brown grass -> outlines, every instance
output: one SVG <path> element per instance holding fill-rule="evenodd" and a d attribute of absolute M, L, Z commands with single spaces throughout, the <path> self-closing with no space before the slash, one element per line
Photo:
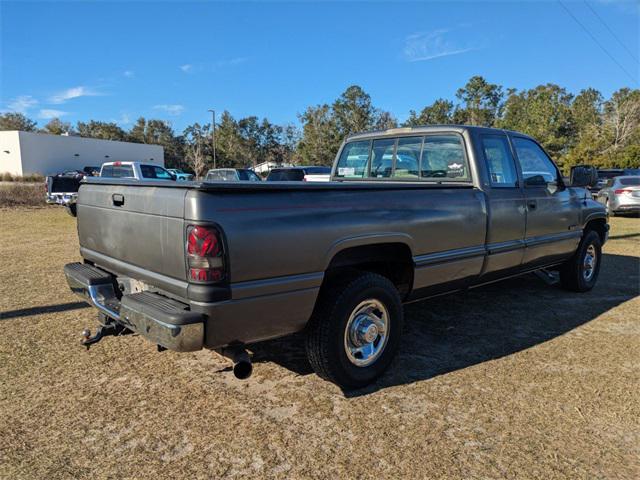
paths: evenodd
<path fill-rule="evenodd" d="M 64 283 L 62 265 L 78 259 L 75 220 L 60 209 L 0 210 L 0 403 L 0 479 L 54 478 L 445 478 L 638 478 L 640 471 L 640 367 L 639 280 L 640 227 L 638 218 L 615 218 L 598 285 L 590 294 L 573 294 L 545 285 L 532 276 L 407 306 L 407 324 L 401 352 L 391 371 L 375 386 L 350 397 L 309 372 L 298 337 L 257 345 L 255 375 L 243 383 L 222 370 L 228 363 L 207 350 L 191 354 L 161 353 L 140 337 L 108 338 L 87 352 L 78 345 L 81 328 L 95 325 L 93 310 L 81 308 Z"/>
<path fill-rule="evenodd" d="M 0 207 L 34 207 L 45 206 L 46 190 L 44 183 L 30 183 L 25 182 L 21 183 L 0 183 Z"/>

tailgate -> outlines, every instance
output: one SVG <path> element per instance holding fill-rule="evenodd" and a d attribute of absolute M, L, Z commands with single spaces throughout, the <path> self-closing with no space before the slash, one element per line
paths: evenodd
<path fill-rule="evenodd" d="M 187 189 L 179 188 L 165 188 L 157 186 L 92 184 L 82 184 L 79 192 L 77 216 L 79 240 L 83 257 L 115 273 L 123 273 L 158 285 L 166 282 L 168 277 L 184 282 L 186 278 L 184 243 L 184 200 Z"/>
<path fill-rule="evenodd" d="M 66 177 L 48 176 L 47 181 L 48 193 L 70 193 L 77 192 L 79 188 L 80 180 L 72 177 Z"/>

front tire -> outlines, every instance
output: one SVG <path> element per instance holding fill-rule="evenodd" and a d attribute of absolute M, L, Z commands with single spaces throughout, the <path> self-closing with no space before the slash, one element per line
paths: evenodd
<path fill-rule="evenodd" d="M 585 292 L 590 290 L 595 286 L 600 270 L 602 253 L 601 250 L 602 246 L 600 238 L 597 232 L 591 230 L 586 232 L 579 245 L 577 250 L 571 259 L 564 264 L 560 271 L 560 278 L 562 286 L 568 290 L 578 292 Z"/>
<path fill-rule="evenodd" d="M 385 277 L 372 273 L 365 273 L 356 276 L 345 282 L 336 282 L 325 289 L 321 294 L 307 329 L 306 351 L 310 364 L 318 375 L 336 384 L 345 390 L 363 387 L 377 379 L 387 368 L 397 352 L 402 331 L 403 315 L 401 300 L 398 291 L 393 283 Z"/>

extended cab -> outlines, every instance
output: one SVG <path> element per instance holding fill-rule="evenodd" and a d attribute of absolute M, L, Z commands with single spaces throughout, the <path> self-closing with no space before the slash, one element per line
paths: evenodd
<path fill-rule="evenodd" d="M 242 378 L 251 372 L 245 346 L 260 341 L 305 330 L 308 359 L 317 373 L 347 389 L 364 386 L 381 375 L 399 348 L 403 319 L 402 303 L 471 287 L 541 269 L 558 271 L 561 284 L 571 291 L 586 292 L 595 285 L 602 261 L 601 248 L 607 239 L 608 225 L 604 207 L 593 200 L 586 187 L 596 181 L 595 169 L 583 167 L 572 170 L 572 186 L 565 184 L 557 167 L 536 140 L 517 132 L 466 126 L 441 126 L 390 130 L 349 136 L 337 153 L 330 182 L 139 183 L 123 179 L 88 179 L 80 186 L 78 202 L 78 232 L 83 263 L 68 264 L 64 269 L 71 289 L 97 307 L 102 327 L 94 337 L 85 331 L 87 346 L 104 335 L 137 332 L 160 347 L 181 351 L 216 349 L 236 358 L 236 374 Z"/>

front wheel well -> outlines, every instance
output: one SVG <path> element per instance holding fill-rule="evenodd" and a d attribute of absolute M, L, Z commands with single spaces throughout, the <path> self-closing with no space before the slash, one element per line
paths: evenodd
<path fill-rule="evenodd" d="M 599 218 L 588 221 L 584 228 L 584 235 L 589 231 L 595 231 L 599 236 L 602 244 L 604 244 L 606 239 L 607 233 L 607 224 L 606 219 L 602 218 Z"/>
<path fill-rule="evenodd" d="M 363 272 L 372 272 L 388 278 L 397 288 L 402 299 L 406 297 L 412 290 L 414 269 L 413 258 L 410 248 L 404 243 L 383 243 L 347 248 L 338 252 L 332 259 L 326 270 L 323 285 L 346 276 Z"/>

